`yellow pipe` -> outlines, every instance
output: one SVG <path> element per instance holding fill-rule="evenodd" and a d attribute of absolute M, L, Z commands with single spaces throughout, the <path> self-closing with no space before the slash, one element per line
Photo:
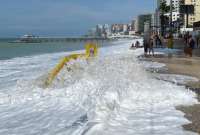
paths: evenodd
<path fill-rule="evenodd" d="M 51 85 L 53 81 L 57 75 L 64 66 L 64 65 L 72 60 L 75 60 L 79 58 L 86 58 L 86 59 L 90 57 L 94 57 L 97 56 L 97 45 L 91 44 L 87 44 L 86 47 L 86 53 L 84 54 L 72 54 L 63 58 L 59 63 L 49 74 L 46 81 L 45 80 L 45 85 L 47 86 Z"/>

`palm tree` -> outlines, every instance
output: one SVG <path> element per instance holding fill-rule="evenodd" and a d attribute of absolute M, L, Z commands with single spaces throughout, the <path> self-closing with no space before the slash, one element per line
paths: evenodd
<path fill-rule="evenodd" d="M 170 9 L 170 6 L 166 4 L 166 1 L 164 0 L 160 3 L 159 11 L 160 11 L 161 28 L 161 35 L 164 36 L 165 26 L 167 23 L 168 25 L 169 19 L 167 16 L 164 15 L 167 13 L 169 13 Z"/>

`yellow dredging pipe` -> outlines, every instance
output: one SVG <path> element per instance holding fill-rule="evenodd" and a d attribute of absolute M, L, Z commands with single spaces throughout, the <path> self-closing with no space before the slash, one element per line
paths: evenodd
<path fill-rule="evenodd" d="M 53 81 L 59 72 L 61 71 L 65 64 L 66 64 L 72 60 L 75 60 L 79 58 L 83 58 L 88 59 L 88 58 L 97 56 L 98 50 L 97 45 L 92 43 L 88 43 L 90 44 L 86 44 L 85 50 L 86 48 L 86 53 L 84 54 L 72 54 L 63 58 L 55 68 L 49 73 L 46 81 L 45 82 L 45 86 L 47 86 L 51 85 Z"/>

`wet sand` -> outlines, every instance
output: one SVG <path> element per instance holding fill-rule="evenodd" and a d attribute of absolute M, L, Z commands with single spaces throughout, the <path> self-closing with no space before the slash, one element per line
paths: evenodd
<path fill-rule="evenodd" d="M 200 80 L 200 56 L 199 58 L 198 55 L 200 54 L 200 50 L 198 50 L 199 52 L 196 51 L 197 55 L 196 55 L 193 57 L 187 57 L 181 52 L 180 54 L 176 54 L 158 55 L 152 56 L 142 57 L 142 60 L 145 60 L 155 62 L 163 63 L 167 66 L 166 67 L 167 70 L 156 71 L 160 73 L 171 74 L 177 74 L 190 76 L 198 78 Z M 200 104 L 196 104 L 198 105 L 188 106 L 181 106 L 177 107 L 177 109 L 185 113 L 185 117 L 191 121 L 192 123 L 185 125 L 183 125 L 184 129 L 191 131 L 196 132 L 200 134 Z M 199 102 L 200 100 L 200 82 L 199 80 L 199 82 L 188 82 L 186 85 L 186 87 L 193 91 L 197 93 Z"/>
<path fill-rule="evenodd" d="M 183 106 L 177 107 L 177 109 L 185 113 L 185 117 L 191 121 L 192 123 L 185 125 L 183 125 L 184 129 L 191 131 L 196 132 L 199 134 L 200 134 L 200 106 L 198 103 L 197 105 L 189 106 Z"/>

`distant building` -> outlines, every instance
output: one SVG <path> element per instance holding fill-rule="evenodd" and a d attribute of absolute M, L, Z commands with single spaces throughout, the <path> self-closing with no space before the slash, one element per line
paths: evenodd
<path fill-rule="evenodd" d="M 150 27 L 150 22 L 146 21 L 144 24 L 144 34 L 146 32 L 150 32 L 151 25 Z"/>
<path fill-rule="evenodd" d="M 157 8 L 154 14 L 152 14 L 152 24 L 151 24 L 153 28 L 153 30 L 159 33 L 160 33 L 161 27 L 160 16 L 160 12 Z"/>
<path fill-rule="evenodd" d="M 111 29 L 109 25 L 107 24 L 102 24 L 104 25 L 99 24 L 97 25 L 96 26 L 95 33 L 95 37 L 101 37 L 106 38 L 110 36 L 111 34 Z M 94 31 L 94 29 L 91 29 L 89 32 L 91 36 L 91 33 L 95 32 Z"/>
<path fill-rule="evenodd" d="M 93 28 L 89 30 L 87 36 L 92 37 L 96 37 L 96 28 Z"/>
<path fill-rule="evenodd" d="M 184 0 L 157 0 L 157 8 L 155 12 L 156 22 L 157 26 L 158 26 L 156 31 L 159 32 L 161 31 L 161 26 L 160 28 L 161 24 L 160 15 L 161 15 L 160 8 L 160 4 L 164 1 L 166 1 L 166 3 L 169 7 L 171 3 L 169 2 L 172 2 L 173 9 L 172 12 L 172 25 L 175 31 L 176 30 L 178 32 L 180 31 L 180 27 L 182 26 L 184 21 L 184 17 L 180 12 L 180 5 L 184 4 Z M 165 17 L 166 15 L 170 20 L 171 15 L 169 10 L 169 13 L 165 13 Z M 169 24 L 164 24 L 170 26 L 169 23 L 170 22 L 166 22 Z"/>
<path fill-rule="evenodd" d="M 111 34 L 110 26 L 108 24 L 104 24 L 103 26 L 103 30 L 102 37 L 105 37 L 106 38 L 110 36 Z"/>
<path fill-rule="evenodd" d="M 128 31 L 124 34 L 129 35 L 134 35 L 135 33 L 135 27 L 134 29 L 135 22 L 134 24 L 135 20 L 134 22 L 132 21 L 131 23 L 127 25 L 128 27 Z"/>
<path fill-rule="evenodd" d="M 118 33 L 119 29 L 118 27 L 120 27 L 116 24 L 112 24 L 111 28 L 111 32 L 114 33 Z"/>
<path fill-rule="evenodd" d="M 103 30 L 103 26 L 99 24 L 96 26 L 96 37 L 102 37 Z"/>
<path fill-rule="evenodd" d="M 115 34 L 121 33 L 121 34 L 126 32 L 127 30 L 128 32 L 128 28 L 127 24 L 113 24 L 111 27 L 111 32 Z"/>
<path fill-rule="evenodd" d="M 132 19 L 131 26 L 131 30 L 129 31 L 135 31 L 135 22 L 137 21 L 133 20 Z"/>
<path fill-rule="evenodd" d="M 172 18 L 172 22 L 173 22 L 177 21 L 180 17 L 180 13 L 179 10 L 180 12 L 179 6 L 180 8 L 180 4 L 182 0 L 172 0 L 173 7 Z M 167 4 L 170 5 L 170 0 L 167 0 Z M 169 16 L 170 19 L 170 13 L 169 13 L 166 15 Z"/>
<path fill-rule="evenodd" d="M 112 24 L 111 26 L 107 24 L 101 25 L 103 24 L 100 24 L 96 25 L 96 28 L 91 29 L 88 31 L 88 35 L 86 36 L 95 37 L 99 37 L 108 38 L 114 35 L 118 35 L 119 36 L 124 35 L 122 36 L 129 35 L 134 35 L 135 33 L 135 21 L 133 21 L 129 24 Z"/>
<path fill-rule="evenodd" d="M 194 14 L 190 15 L 189 14 L 189 18 L 188 22 L 189 26 L 191 26 L 192 27 L 194 22 L 196 22 L 200 21 L 200 0 L 185 0 L 185 3 L 183 4 L 188 5 L 194 5 Z M 186 27 L 186 14 L 184 17 L 184 27 Z"/>
<path fill-rule="evenodd" d="M 153 31 L 157 31 L 158 24 L 156 23 L 159 22 L 155 19 L 157 19 L 156 13 L 153 13 L 151 17 L 151 27 Z"/>
<path fill-rule="evenodd" d="M 123 24 L 123 33 L 129 32 L 128 31 L 128 24 Z"/>
<path fill-rule="evenodd" d="M 140 15 L 136 18 L 135 25 L 135 31 L 139 33 L 143 33 L 144 31 L 144 23 L 147 22 L 151 22 L 152 14 L 142 14 L 144 15 Z"/>

